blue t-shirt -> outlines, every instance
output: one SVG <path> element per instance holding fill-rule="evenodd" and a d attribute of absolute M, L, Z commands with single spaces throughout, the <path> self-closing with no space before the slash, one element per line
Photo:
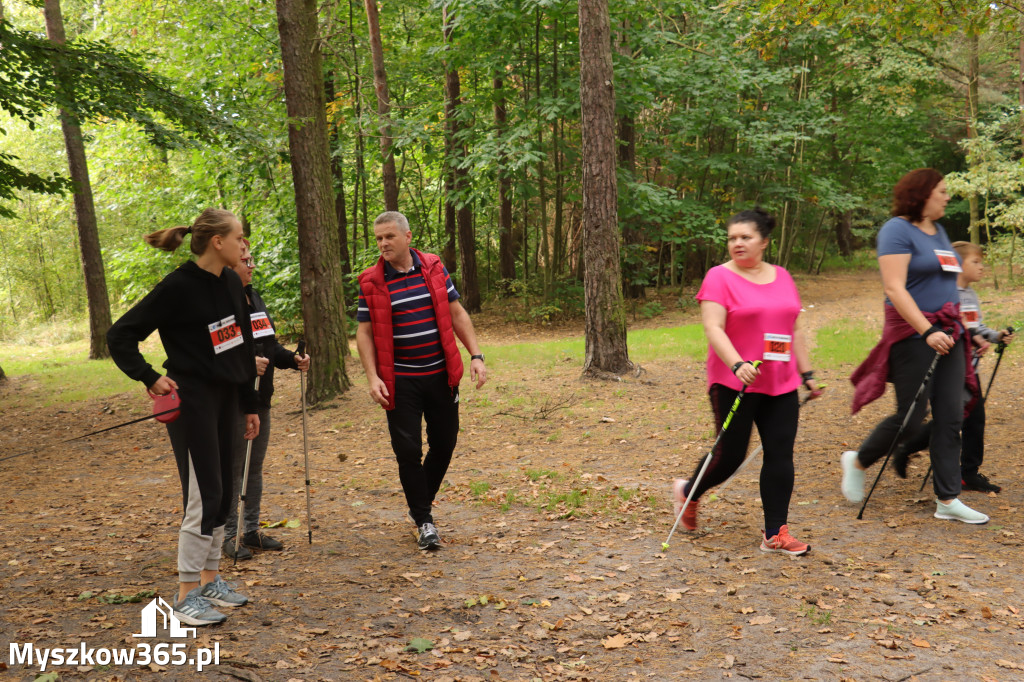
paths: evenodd
<path fill-rule="evenodd" d="M 936 222 L 936 235 L 928 235 L 904 218 L 893 217 L 884 224 L 877 237 L 877 256 L 901 254 L 910 254 L 906 283 L 906 289 L 922 312 L 937 312 L 947 303 L 959 304 L 960 299 L 957 287 L 957 278 L 961 268 L 961 259 L 953 248 L 943 227 Z M 891 305 L 887 297 L 886 304 Z"/>

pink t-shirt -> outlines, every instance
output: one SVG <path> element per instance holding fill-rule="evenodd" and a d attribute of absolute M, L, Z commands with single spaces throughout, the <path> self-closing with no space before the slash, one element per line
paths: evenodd
<path fill-rule="evenodd" d="M 797 389 L 801 382 L 792 345 L 796 320 L 801 310 L 799 294 L 790 274 L 783 268 L 775 265 L 776 275 L 774 282 L 766 284 L 756 284 L 720 265 L 709 269 L 695 298 L 700 301 L 711 301 L 722 305 L 727 311 L 725 332 L 741 357 L 747 361 L 762 360 L 760 375 L 748 388 L 748 392 L 772 395 L 781 395 Z M 707 365 L 708 387 L 718 383 L 738 391 L 743 384 L 709 346 Z"/>

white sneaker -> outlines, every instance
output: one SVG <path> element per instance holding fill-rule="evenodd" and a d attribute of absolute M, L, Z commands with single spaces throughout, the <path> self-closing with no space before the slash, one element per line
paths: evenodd
<path fill-rule="evenodd" d="M 865 471 L 856 466 L 858 452 L 850 450 L 843 453 L 841 457 L 842 477 L 842 491 L 847 500 L 853 503 L 858 503 L 862 501 L 864 496 L 863 488 L 864 488 Z"/>
<path fill-rule="evenodd" d="M 983 524 L 989 522 L 989 516 L 975 510 L 960 502 L 958 498 L 947 504 L 936 500 L 936 507 L 935 518 L 947 520 L 956 520 L 971 524 Z"/>

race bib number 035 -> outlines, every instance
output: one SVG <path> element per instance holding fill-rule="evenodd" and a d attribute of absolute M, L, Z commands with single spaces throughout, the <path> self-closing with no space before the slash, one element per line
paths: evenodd
<path fill-rule="evenodd" d="M 243 339 L 239 325 L 236 322 L 233 314 L 217 322 L 208 325 L 209 331 L 215 354 L 219 354 L 243 343 Z"/>
<path fill-rule="evenodd" d="M 255 312 L 251 314 L 251 325 L 254 339 L 270 336 L 274 335 L 275 332 L 266 313 L 264 312 Z"/>
<path fill-rule="evenodd" d="M 791 358 L 792 335 L 770 334 L 766 333 L 764 336 L 764 350 L 762 358 L 765 361 L 774 361 L 789 362 Z"/>

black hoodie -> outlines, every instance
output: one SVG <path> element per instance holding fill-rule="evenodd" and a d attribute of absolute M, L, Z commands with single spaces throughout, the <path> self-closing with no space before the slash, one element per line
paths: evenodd
<path fill-rule="evenodd" d="M 273 321 L 260 294 L 249 286 L 244 287 L 250 299 L 249 310 L 251 318 L 262 313 L 265 317 L 252 321 L 257 349 L 257 354 L 263 357 L 267 357 L 270 361 L 260 380 L 259 393 L 260 407 L 266 409 L 271 407 L 271 398 L 274 392 L 273 380 L 275 367 L 283 369 L 298 369 L 294 353 L 281 345 L 276 339 Z"/>
<path fill-rule="evenodd" d="M 149 387 L 162 376 L 144 359 L 137 345 L 157 329 L 168 358 L 164 365 L 170 375 L 189 376 L 205 381 L 238 385 L 241 410 L 248 415 L 257 413 L 257 397 L 253 386 L 256 374 L 253 338 L 248 316 L 248 307 L 240 278 L 232 269 L 224 267 L 219 277 L 203 269 L 192 261 L 188 261 L 169 274 L 144 298 L 112 325 L 106 337 L 113 360 L 125 374 Z"/>

